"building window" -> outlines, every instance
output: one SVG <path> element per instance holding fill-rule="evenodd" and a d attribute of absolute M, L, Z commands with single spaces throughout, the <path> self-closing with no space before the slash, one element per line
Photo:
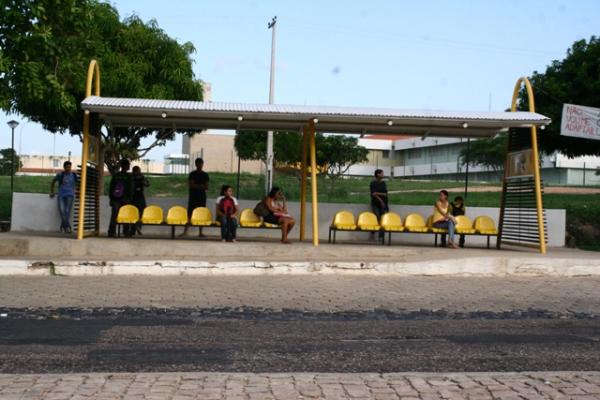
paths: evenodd
<path fill-rule="evenodd" d="M 413 149 L 408 152 L 408 159 L 416 159 L 421 158 L 422 150 L 423 149 Z"/>
<path fill-rule="evenodd" d="M 446 147 L 442 146 L 436 146 L 432 148 L 432 155 L 435 156 L 440 156 L 445 155 L 446 151 Z"/>
<path fill-rule="evenodd" d="M 57 159 L 53 159 L 53 168 L 58 168 L 59 166 L 60 160 Z"/>
<path fill-rule="evenodd" d="M 390 151 L 388 150 L 383 150 L 382 153 L 382 158 L 387 159 L 391 158 L 390 157 Z"/>

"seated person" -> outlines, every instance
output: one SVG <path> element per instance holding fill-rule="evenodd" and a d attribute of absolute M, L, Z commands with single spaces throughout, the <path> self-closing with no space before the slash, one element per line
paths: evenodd
<path fill-rule="evenodd" d="M 451 214 L 456 217 L 457 216 L 465 215 L 466 211 L 466 208 L 464 204 L 464 199 L 460 196 L 456 196 L 453 202 L 450 203 L 451 209 Z M 465 235 L 461 233 L 459 241 L 459 247 L 464 248 L 465 242 Z M 442 233 L 441 238 L 441 246 L 444 247 L 446 246 L 446 235 Z"/>
<path fill-rule="evenodd" d="M 281 242 L 285 244 L 289 244 L 288 235 L 294 226 L 295 225 L 295 221 L 288 212 L 286 200 L 282 191 L 277 187 L 273 187 L 267 196 L 262 200 L 269 211 L 267 215 L 263 217 L 263 221 L 267 223 L 279 225 L 281 226 L 282 234 Z"/>
<path fill-rule="evenodd" d="M 448 230 L 448 247 L 455 249 L 459 248 L 455 243 L 455 232 L 456 218 L 451 214 L 450 209 L 451 207 L 448 201 L 448 192 L 445 190 L 440 190 L 439 197 L 434 206 L 433 223 L 434 227 Z"/>
<path fill-rule="evenodd" d="M 454 200 L 455 201 L 451 203 L 451 214 L 456 217 L 457 216 L 464 216 L 466 213 L 466 208 L 465 206 L 463 197 L 459 196 L 456 196 Z M 465 242 L 465 235 L 461 233 L 459 240 L 459 247 L 464 248 Z"/>
<path fill-rule="evenodd" d="M 222 185 L 220 196 L 216 200 L 216 209 L 217 219 L 221 225 L 221 237 L 222 241 L 235 242 L 236 240 L 237 221 L 238 205 L 237 199 L 233 195 L 233 188 L 229 185 Z"/>

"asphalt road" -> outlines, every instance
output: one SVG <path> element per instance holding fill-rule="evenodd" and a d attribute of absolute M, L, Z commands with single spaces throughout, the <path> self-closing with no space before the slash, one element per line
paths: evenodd
<path fill-rule="evenodd" d="M 374 318 L 349 320 L 307 317 L 275 320 L 267 318 L 191 318 L 174 316 L 101 318 L 97 317 L 78 319 L 57 317 L 57 319 L 0 318 L 0 373 L 124 372 L 209 371 L 232 372 L 332 372 L 471 371 L 533 371 L 596 370 L 600 364 L 600 319 L 547 318 L 543 319 L 451 319 L 395 320 Z"/>

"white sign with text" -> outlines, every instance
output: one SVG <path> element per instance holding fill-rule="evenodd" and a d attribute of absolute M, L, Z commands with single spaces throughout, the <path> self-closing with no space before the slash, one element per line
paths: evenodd
<path fill-rule="evenodd" d="M 589 139 L 600 140 L 600 109 L 596 108 L 569 104 L 564 104 L 563 108 L 561 126 L 561 135 Z"/>

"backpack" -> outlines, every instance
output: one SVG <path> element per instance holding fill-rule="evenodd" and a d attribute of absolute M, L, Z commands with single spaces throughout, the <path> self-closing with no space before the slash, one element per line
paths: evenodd
<path fill-rule="evenodd" d="M 265 217 L 270 214 L 270 211 L 264 201 L 259 201 L 261 202 L 257 203 L 253 211 L 257 216 L 261 217 Z"/>
<path fill-rule="evenodd" d="M 123 181 L 122 180 L 118 180 L 114 185 L 113 190 L 111 194 L 112 198 L 116 199 L 120 199 L 124 197 L 125 191 L 125 185 Z"/>

